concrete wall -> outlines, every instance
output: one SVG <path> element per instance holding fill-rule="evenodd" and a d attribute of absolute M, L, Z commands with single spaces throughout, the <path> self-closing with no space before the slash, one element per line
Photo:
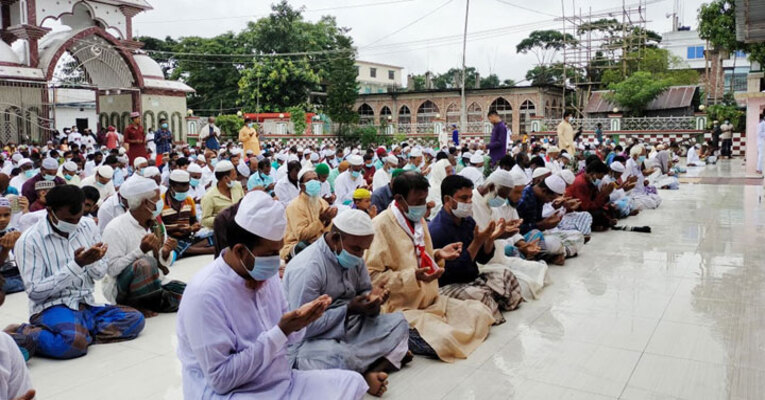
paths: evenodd
<path fill-rule="evenodd" d="M 88 120 L 88 128 L 92 130 L 95 134 L 97 132 L 98 116 L 95 107 L 83 108 L 77 108 L 57 106 L 55 112 L 56 127 L 60 130 L 66 127 L 76 126 L 76 120 L 79 119 L 84 118 Z"/>
<path fill-rule="evenodd" d="M 402 74 L 403 68 L 384 64 L 374 63 L 361 61 L 357 61 L 355 65 L 358 69 L 357 81 L 359 84 L 359 93 L 376 93 L 387 92 L 387 87 L 395 88 L 402 87 Z M 376 68 L 376 76 L 371 78 L 371 69 Z M 393 79 L 389 79 L 389 71 L 393 71 L 394 75 Z"/>
<path fill-rule="evenodd" d="M 144 126 L 147 130 L 150 128 L 156 130 L 159 126 L 159 118 L 165 118 L 168 120 L 169 128 L 173 134 L 174 140 L 185 142 L 187 141 L 187 131 L 185 119 L 187 108 L 186 98 L 184 95 L 180 96 L 154 95 L 141 95 L 141 105 Z"/>
<path fill-rule="evenodd" d="M 18 143 L 31 140 L 38 143 L 47 140 L 49 131 L 49 124 L 47 111 L 43 105 L 43 100 L 46 89 L 42 87 L 34 87 L 8 84 L 0 86 L 0 143 Z"/>
<path fill-rule="evenodd" d="M 125 128 L 130 122 L 129 116 L 133 109 L 132 93 L 125 93 L 127 94 L 98 95 L 98 107 L 99 115 L 98 120 L 100 124 L 100 128 L 105 128 L 111 125 L 116 127 L 118 131 L 123 132 Z"/>

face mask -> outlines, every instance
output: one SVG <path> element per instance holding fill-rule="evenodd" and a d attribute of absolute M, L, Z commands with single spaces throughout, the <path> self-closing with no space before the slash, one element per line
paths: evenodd
<path fill-rule="evenodd" d="M 645 156 L 639 156 L 638 158 L 638 162 L 641 163 L 645 162 L 646 158 Z"/>
<path fill-rule="evenodd" d="M 188 192 L 177 192 L 173 194 L 173 198 L 177 201 L 184 201 L 188 196 Z"/>
<path fill-rule="evenodd" d="M 139 175 L 143 176 L 145 172 L 146 168 L 140 168 L 139 173 Z"/>
<path fill-rule="evenodd" d="M 73 179 L 73 176 L 66 174 L 64 174 L 64 176 L 65 180 L 69 181 L 69 180 Z"/>
<path fill-rule="evenodd" d="M 46 174 L 43 176 L 44 180 L 49 181 L 53 181 L 55 178 L 55 176 L 53 175 Z"/>
<path fill-rule="evenodd" d="M 311 197 L 316 197 L 320 194 L 321 188 L 321 183 L 317 180 L 311 180 L 306 183 L 305 184 L 306 190 L 306 194 Z"/>
<path fill-rule="evenodd" d="M 162 199 L 160 197 L 155 204 L 155 208 L 152 213 L 152 217 L 155 218 L 161 214 L 164 204 Z"/>
<path fill-rule="evenodd" d="M 406 214 L 407 219 L 413 222 L 418 222 L 424 217 L 427 212 L 427 205 L 414 206 L 408 205 L 409 210 Z"/>
<path fill-rule="evenodd" d="M 226 184 L 228 188 L 232 188 L 234 186 L 235 182 L 234 181 L 230 181 L 226 183 Z"/>
<path fill-rule="evenodd" d="M 597 187 L 601 185 L 602 179 L 595 179 L 594 181 L 593 179 L 593 184 Z"/>
<path fill-rule="evenodd" d="M 34 170 L 30 170 L 32 169 L 24 171 L 24 173 L 26 178 L 32 178 L 35 174 Z"/>
<path fill-rule="evenodd" d="M 167 129 L 168 128 L 168 124 L 166 123 L 164 123 L 160 126 L 164 129 Z"/>
<path fill-rule="evenodd" d="M 472 204 L 468 203 L 457 202 L 457 208 L 451 210 L 455 217 L 461 218 L 466 218 L 472 216 Z"/>
<path fill-rule="evenodd" d="M 97 187 L 100 187 L 102 188 L 106 185 L 105 184 L 97 180 L 96 179 L 95 183 Z"/>
<path fill-rule="evenodd" d="M 64 221 L 58 219 L 55 215 L 51 213 L 51 222 L 56 229 L 66 234 L 70 234 L 76 231 L 78 225 L 74 224 Z M 52 221 L 52 218 L 56 218 L 57 221 L 55 222 Z"/>
<path fill-rule="evenodd" d="M 254 264 L 251 270 L 248 270 L 242 262 L 242 265 L 252 278 L 257 281 L 265 281 L 276 275 L 278 273 L 280 264 L 280 259 L 278 255 L 263 257 L 255 257 L 250 250 L 246 250 L 255 259 Z"/>
<path fill-rule="evenodd" d="M 503 206 L 506 202 L 506 200 L 502 198 L 497 196 L 498 197 L 493 198 L 488 201 L 489 206 L 494 208 Z"/>
<path fill-rule="evenodd" d="M 253 123 L 249 123 L 248 126 L 249 127 L 251 128 L 255 125 Z"/>
<path fill-rule="evenodd" d="M 356 256 L 350 253 L 343 248 L 342 239 L 340 237 L 340 242 L 341 250 L 340 254 L 336 254 L 337 261 L 342 267 L 346 269 L 350 269 L 358 267 L 363 262 L 362 258 Z"/>
<path fill-rule="evenodd" d="M 190 179 L 190 186 L 195 187 L 197 187 L 199 185 L 200 181 L 199 179 L 191 178 Z"/>
<path fill-rule="evenodd" d="M 371 168 L 373 165 L 373 163 L 367 163 L 369 164 L 365 164 L 365 165 L 367 168 Z"/>
<path fill-rule="evenodd" d="M 210 164 L 213 166 L 216 166 L 217 162 L 218 164 L 218 159 L 216 158 L 214 158 L 210 160 Z"/>
<path fill-rule="evenodd" d="M 351 174 L 353 178 L 357 178 L 361 175 L 360 171 L 352 171 Z"/>

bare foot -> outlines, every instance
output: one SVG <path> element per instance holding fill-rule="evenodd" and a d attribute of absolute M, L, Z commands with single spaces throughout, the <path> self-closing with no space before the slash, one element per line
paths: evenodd
<path fill-rule="evenodd" d="M 558 265 L 560 266 L 564 265 L 566 257 L 565 258 L 565 254 L 561 254 L 557 256 L 551 261 L 554 265 Z"/>
<path fill-rule="evenodd" d="M 590 237 L 589 235 L 584 237 L 584 243 L 587 244 L 591 239 L 591 235 Z M 596 231 L 594 227 L 593 230 L 594 231 Z"/>
<path fill-rule="evenodd" d="M 401 365 L 402 367 L 407 364 L 413 361 L 414 355 L 411 351 L 407 351 L 406 355 L 403 358 L 401 362 Z"/>
<path fill-rule="evenodd" d="M 640 210 L 632 210 L 629 215 L 631 216 L 635 216 L 639 214 L 640 212 Z"/>
<path fill-rule="evenodd" d="M 158 315 L 158 313 L 147 309 L 138 309 L 143 315 L 145 318 L 149 318 L 154 317 Z"/>
<path fill-rule="evenodd" d="M 384 372 L 367 372 L 365 375 L 365 379 L 369 386 L 368 393 L 373 396 L 377 397 L 381 397 L 387 390 L 387 380 L 388 374 Z"/>

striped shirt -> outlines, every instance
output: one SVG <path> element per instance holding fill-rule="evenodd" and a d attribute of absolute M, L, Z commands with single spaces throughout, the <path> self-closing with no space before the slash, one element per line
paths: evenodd
<path fill-rule="evenodd" d="M 92 264 L 82 267 L 75 262 L 74 251 L 80 248 L 87 249 L 101 241 L 101 236 L 93 220 L 89 218 L 81 218 L 76 231 L 66 238 L 54 232 L 47 218 L 44 218 L 25 231 L 18 240 L 14 249 L 17 264 L 21 273 L 29 299 L 31 316 L 56 305 L 64 305 L 76 311 L 82 302 L 93 306 L 97 305 L 93 296 L 94 280 L 104 277 L 108 264 L 104 258 Z"/>

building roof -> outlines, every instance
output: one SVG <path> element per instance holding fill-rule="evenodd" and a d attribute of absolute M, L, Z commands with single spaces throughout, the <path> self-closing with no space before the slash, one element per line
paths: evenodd
<path fill-rule="evenodd" d="M 390 96 L 391 95 L 398 96 L 424 94 L 455 94 L 459 95 L 462 91 L 458 88 L 451 88 L 447 89 L 437 89 L 415 90 L 404 90 L 392 92 L 374 93 L 360 93 L 358 97 Z M 479 92 L 502 91 L 517 89 L 559 89 L 559 87 L 551 86 L 537 86 L 527 85 L 525 86 L 513 86 L 493 88 L 469 88 L 465 90 L 466 94 Z"/>
<path fill-rule="evenodd" d="M 359 60 L 355 60 L 355 63 L 361 63 L 374 65 L 378 66 L 394 68 L 399 69 L 404 69 L 404 67 L 381 63 L 369 61 Z"/>
<path fill-rule="evenodd" d="M 646 111 L 651 111 L 672 109 L 683 108 L 691 106 L 695 94 L 698 89 L 698 86 L 672 86 L 665 91 L 650 103 L 646 106 Z M 602 113 L 610 113 L 617 106 L 608 100 L 603 96 L 610 91 L 594 91 L 591 95 L 590 99 L 584 110 L 585 114 Z"/>
<path fill-rule="evenodd" d="M 145 0 L 95 0 L 102 3 L 107 4 L 130 6 L 142 9 L 143 10 L 150 10 L 154 8 Z"/>

